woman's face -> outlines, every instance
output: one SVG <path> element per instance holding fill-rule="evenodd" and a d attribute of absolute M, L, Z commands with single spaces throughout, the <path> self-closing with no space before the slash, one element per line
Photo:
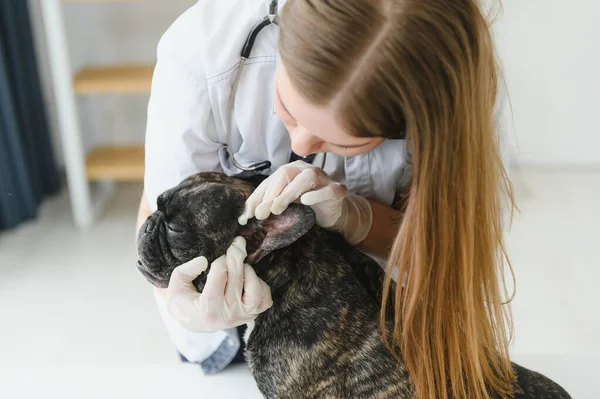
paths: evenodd
<path fill-rule="evenodd" d="M 280 61 L 275 76 L 275 111 L 289 132 L 292 150 L 298 155 L 302 157 L 321 152 L 335 153 L 341 156 L 349 157 L 367 152 L 379 145 L 384 138 L 360 137 L 355 137 L 344 131 L 336 120 L 333 110 L 329 107 L 314 106 L 302 98 L 291 84 L 284 66 Z"/>

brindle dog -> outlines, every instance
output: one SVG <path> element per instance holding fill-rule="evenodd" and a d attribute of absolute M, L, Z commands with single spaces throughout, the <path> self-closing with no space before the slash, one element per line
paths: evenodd
<path fill-rule="evenodd" d="M 390 354 L 381 338 L 379 326 L 380 299 L 383 272 L 377 263 L 348 244 L 338 235 L 315 226 L 315 216 L 310 208 L 293 203 L 281 216 L 272 216 L 263 222 L 253 219 L 245 226 L 240 226 L 237 221 L 243 210 L 245 201 L 261 179 L 243 180 L 214 173 L 200 173 L 186 179 L 176 187 L 165 192 L 157 200 L 158 209 L 143 225 L 138 236 L 139 270 L 155 287 L 167 287 L 173 268 L 203 254 L 211 263 L 225 252 L 235 237 L 241 235 L 247 240 L 248 262 L 272 289 L 273 307 L 257 317 L 247 340 L 245 358 L 263 396 L 271 398 L 415 398 L 414 388 L 405 367 Z M 568 394 L 558 385 L 544 376 L 515 365 L 521 391 L 517 398 L 569 398 Z M 193 282 L 201 293 L 206 281 L 206 272 Z"/>

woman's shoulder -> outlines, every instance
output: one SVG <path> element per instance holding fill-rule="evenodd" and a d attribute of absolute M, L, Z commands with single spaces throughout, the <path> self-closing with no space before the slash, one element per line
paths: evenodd
<path fill-rule="evenodd" d="M 169 28 L 160 39 L 157 52 L 158 62 L 164 61 L 176 64 L 184 70 L 196 74 L 201 74 L 207 79 L 219 75 L 235 66 L 239 61 L 241 48 L 248 34 L 254 25 L 267 14 L 269 0 L 199 0 L 196 4 L 183 13 Z M 269 40 L 267 44 L 256 45 L 261 51 L 276 55 L 276 40 Z"/>

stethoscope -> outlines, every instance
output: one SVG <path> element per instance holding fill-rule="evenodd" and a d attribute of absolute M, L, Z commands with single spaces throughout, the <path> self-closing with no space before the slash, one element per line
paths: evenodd
<path fill-rule="evenodd" d="M 232 87 L 231 93 L 228 104 L 226 129 L 228 137 L 227 150 L 230 158 L 234 166 L 242 171 L 253 172 L 261 171 L 271 167 L 271 162 L 267 160 L 251 164 L 246 166 L 239 163 L 235 158 L 233 151 L 232 139 L 231 122 L 233 118 L 233 110 L 234 102 L 242 70 L 249 57 L 256 38 L 262 29 L 272 24 L 276 24 L 275 20 L 277 15 L 278 7 L 278 0 L 273 0 L 270 2 L 268 14 L 251 29 L 241 50 L 239 66 Z"/>
<path fill-rule="evenodd" d="M 234 102 L 242 70 L 249 57 L 256 38 L 262 29 L 272 24 L 277 24 L 276 20 L 278 9 L 278 0 L 272 0 L 269 5 L 269 9 L 268 14 L 251 29 L 241 50 L 239 66 L 233 83 L 230 97 L 228 103 L 226 130 L 228 136 L 227 143 L 227 151 L 232 162 L 235 167 L 243 171 L 250 172 L 256 172 L 271 168 L 271 162 L 267 160 L 251 164 L 246 166 L 242 165 L 236 160 L 233 152 L 231 124 L 233 117 L 233 110 Z M 327 153 L 323 153 L 321 164 L 321 169 L 324 168 L 327 157 Z M 404 139 L 404 132 L 398 138 L 399 139 Z M 309 158 L 314 159 L 314 155 Z"/>

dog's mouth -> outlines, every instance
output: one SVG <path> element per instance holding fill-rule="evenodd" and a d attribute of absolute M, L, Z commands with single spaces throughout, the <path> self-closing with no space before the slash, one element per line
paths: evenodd
<path fill-rule="evenodd" d="M 169 280 L 165 279 L 159 278 L 152 273 L 150 273 L 146 267 L 144 265 L 141 260 L 137 260 L 137 268 L 144 278 L 145 278 L 153 285 L 159 288 L 167 288 L 168 286 Z"/>

